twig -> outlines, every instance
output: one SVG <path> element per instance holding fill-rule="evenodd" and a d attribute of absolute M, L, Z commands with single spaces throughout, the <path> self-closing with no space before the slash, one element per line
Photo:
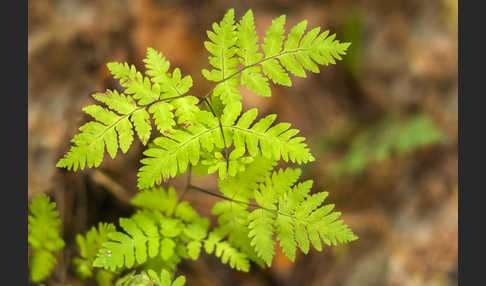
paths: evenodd
<path fill-rule="evenodd" d="M 94 181 L 104 187 L 115 196 L 115 197 L 124 202 L 129 203 L 130 200 L 132 196 L 132 194 L 119 184 L 102 172 L 98 170 L 94 170 L 91 172 L 91 176 Z"/>

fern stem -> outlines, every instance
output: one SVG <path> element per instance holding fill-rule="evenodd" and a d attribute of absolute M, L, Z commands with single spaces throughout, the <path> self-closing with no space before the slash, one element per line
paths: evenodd
<path fill-rule="evenodd" d="M 228 148 L 226 144 L 225 136 L 224 135 L 223 128 L 220 117 L 217 117 L 208 99 L 205 97 L 204 99 L 207 105 L 210 109 L 212 114 L 218 119 L 219 128 L 222 136 L 224 147 L 224 156 L 226 163 L 226 178 L 227 180 L 228 174 L 229 159 Z"/>
<path fill-rule="evenodd" d="M 188 190 L 190 189 L 192 177 L 191 174 L 192 165 L 189 165 L 187 178 L 186 183 L 185 189 L 180 197 L 179 199 L 178 197 L 178 202 L 183 200 L 184 197 Z M 176 207 L 177 208 L 178 204 Z"/>
<path fill-rule="evenodd" d="M 245 66 L 241 69 L 235 72 L 226 78 L 224 78 L 218 82 L 216 83 L 218 84 L 232 78 L 233 77 L 239 74 L 245 70 L 252 67 L 262 63 L 268 60 L 272 59 L 277 58 L 286 54 L 296 53 L 308 50 L 311 50 L 307 48 L 300 48 L 302 49 L 297 49 L 293 50 L 283 51 L 280 53 L 273 56 L 268 57 L 264 58 L 257 62 L 253 64 Z"/>
<path fill-rule="evenodd" d="M 291 215 L 283 213 L 282 213 L 276 210 L 274 210 L 257 205 L 258 204 L 249 203 L 242 201 L 233 199 L 220 194 L 214 193 L 210 191 L 201 188 L 193 185 L 189 185 L 189 189 L 190 188 L 203 193 L 216 197 L 236 203 L 245 205 L 259 209 L 265 210 L 274 213 L 290 217 L 295 219 L 299 219 Z"/>

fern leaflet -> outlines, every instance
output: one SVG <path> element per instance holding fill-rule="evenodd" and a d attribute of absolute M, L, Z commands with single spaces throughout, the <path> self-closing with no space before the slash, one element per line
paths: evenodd
<path fill-rule="evenodd" d="M 235 125 L 229 119 L 220 127 L 215 119 L 207 112 L 203 113 L 207 118 L 208 126 L 198 125 L 189 127 L 186 131 L 178 131 L 166 136 L 154 139 L 155 147 L 149 148 L 143 153 L 148 157 L 141 160 L 144 165 L 139 170 L 138 176 L 139 178 L 138 185 L 140 189 L 150 188 L 164 180 L 186 171 L 189 164 L 195 165 L 199 162 L 201 150 L 211 152 L 215 147 L 222 149 L 224 145 L 220 130 L 223 129 L 226 138 L 233 143 L 240 153 L 245 148 L 251 157 L 256 157 L 261 155 L 272 160 L 277 160 L 281 158 L 287 162 L 305 163 L 314 160 L 306 144 L 303 137 L 293 137 L 300 132 L 296 129 L 289 129 L 290 123 L 280 123 L 270 127 L 276 119 L 276 115 L 269 115 L 252 125 L 257 115 L 257 109 L 251 109 L 243 114 Z M 233 170 L 230 174 L 237 174 Z"/>
<path fill-rule="evenodd" d="M 61 220 L 58 218 L 59 214 L 56 208 L 56 202 L 51 202 L 50 198 L 43 194 L 40 194 L 33 199 L 29 206 L 30 213 L 28 217 L 28 242 L 32 249 L 32 251 L 29 257 L 30 272 L 31 280 L 36 283 L 45 280 L 50 274 L 52 270 L 57 263 L 55 253 L 63 249 L 65 245 L 60 232 Z"/>
<path fill-rule="evenodd" d="M 108 234 L 117 230 L 114 225 L 110 223 L 102 223 L 100 222 L 97 228 L 94 226 L 87 232 L 85 236 L 78 234 L 76 237 L 76 242 L 79 248 L 80 257 L 75 257 L 72 262 L 75 264 L 77 273 L 83 278 L 88 278 L 93 276 L 94 269 L 92 264 L 95 259 L 97 255 L 99 250 L 104 242 L 108 241 Z"/>

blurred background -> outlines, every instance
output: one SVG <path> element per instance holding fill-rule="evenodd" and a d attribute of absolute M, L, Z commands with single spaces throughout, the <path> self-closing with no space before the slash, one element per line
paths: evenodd
<path fill-rule="evenodd" d="M 243 91 L 245 108 L 258 107 L 261 115 L 277 112 L 280 121 L 291 122 L 306 137 L 316 160 L 304 167 L 304 179 L 314 179 L 314 190 L 330 191 L 328 200 L 344 213 L 343 218 L 361 239 L 347 245 L 324 249 L 322 253 L 312 250 L 308 256 L 300 255 L 293 264 L 282 254 L 278 252 L 271 269 L 261 270 L 255 265 L 250 273 L 239 273 L 206 254 L 199 261 L 184 263 L 180 269 L 188 278 L 188 285 L 340 285 L 347 286 L 390 285 L 457 285 L 458 184 L 457 125 L 458 121 L 457 0 L 357 0 L 301 1 L 285 0 L 246 1 L 214 0 L 92 0 L 30 0 L 28 11 L 28 198 L 41 192 L 49 194 L 56 200 L 63 222 L 63 231 L 67 246 L 55 273 L 59 280 L 74 285 L 90 285 L 75 278 L 70 261 L 77 252 L 74 241 L 75 234 L 86 231 L 99 221 L 116 221 L 118 216 L 128 216 L 133 211 L 127 202 L 136 192 L 136 172 L 143 149 L 141 145 L 133 146 L 126 155 L 104 160 L 100 168 L 74 173 L 57 169 L 54 164 L 69 148 L 69 142 L 79 126 L 89 119 L 80 109 L 92 103 L 91 94 L 120 86 L 111 77 L 105 64 L 110 61 L 126 61 L 142 69 L 147 46 L 161 51 L 175 65 L 194 78 L 193 95 L 202 96 L 213 86 L 201 76 L 200 69 L 208 67 L 208 54 L 202 45 L 212 22 L 219 21 L 228 8 L 234 8 L 238 19 L 249 9 L 253 9 L 258 35 L 262 38 L 272 19 L 282 14 L 287 14 L 286 29 L 304 19 L 308 19 L 310 27 L 320 26 L 337 34 L 337 40 L 353 42 L 347 55 L 338 64 L 320 68 L 320 74 L 307 73 L 306 79 L 292 77 L 293 88 L 272 85 L 272 98 L 262 98 Z M 191 192 L 185 196 L 203 214 L 207 215 L 215 199 L 200 193 Z M 195 180 L 194 184 L 216 191 L 215 176 Z M 184 178 L 169 181 L 174 186 L 184 186 Z"/>

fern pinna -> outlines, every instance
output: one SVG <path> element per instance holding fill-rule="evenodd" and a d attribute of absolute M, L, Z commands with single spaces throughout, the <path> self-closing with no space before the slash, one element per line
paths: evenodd
<path fill-rule="evenodd" d="M 29 205 L 28 228 L 29 257 L 30 275 L 31 281 L 35 283 L 41 282 L 47 278 L 57 263 L 56 253 L 61 251 L 64 247 L 65 243 L 61 236 L 60 227 L 62 223 L 59 217 L 59 213 L 56 209 L 56 203 L 51 201 L 44 193 L 35 197 Z"/>
<path fill-rule="evenodd" d="M 101 165 L 106 150 L 111 158 L 115 158 L 119 149 L 125 154 L 133 143 L 135 134 L 143 145 L 148 145 L 138 171 L 138 187 L 141 191 L 131 202 L 140 209 L 132 217 L 119 219 L 121 230 L 107 233 L 105 241 L 97 249 L 97 257 L 81 253 L 84 260 L 92 264 L 85 274 L 90 276 L 92 266 L 112 271 L 141 266 L 156 272 L 137 274 L 139 279 L 152 278 L 163 269 L 173 272 L 181 259 L 197 259 L 202 249 L 221 258 L 222 262 L 242 271 L 249 271 L 251 262 L 261 266 L 271 266 L 277 242 L 289 258 L 295 261 L 297 248 L 307 254 L 311 245 L 320 252 L 323 244 L 332 245 L 356 240 L 357 236 L 339 219 L 340 213 L 332 211 L 333 205 L 322 205 L 328 192 L 311 193 L 312 181 L 297 182 L 302 171 L 296 168 L 276 169 L 279 160 L 302 165 L 315 160 L 299 130 L 292 128 L 290 123 L 276 123 L 277 116 L 273 114 L 258 118 L 258 109 L 243 110 L 239 87 L 244 86 L 259 96 L 271 97 L 271 82 L 285 86 L 292 86 L 291 76 L 306 77 L 306 71 L 319 73 L 319 65 L 335 64 L 345 53 L 351 43 L 342 43 L 318 27 L 307 30 L 307 21 L 302 21 L 285 33 L 285 14 L 273 20 L 261 43 L 256 33 L 252 10 L 247 11 L 239 22 L 235 22 L 234 10 L 230 8 L 219 23 L 214 23 L 207 35 L 209 39 L 204 45 L 209 53 L 210 68 L 201 70 L 207 80 L 214 82 L 214 87 L 205 95 L 195 96 L 190 93 L 193 82 L 189 75 L 183 75 L 179 68 L 171 68 L 169 61 L 160 52 L 148 47 L 145 62 L 145 75 L 126 63 L 109 63 L 107 67 L 124 88 L 124 92 L 113 90 L 94 94 L 93 98 L 104 105 L 92 105 L 82 109 L 95 119 L 80 127 L 80 133 L 74 136 L 69 152 L 56 165 L 74 171 Z M 218 224 L 210 229 L 208 218 L 201 218 L 187 202 L 179 202 L 174 189 L 165 190 L 156 186 L 188 171 L 203 175 L 218 172 L 219 193 L 202 189 L 189 183 L 187 187 L 224 199 L 213 206 L 213 214 L 218 216 Z M 160 134 L 151 141 L 155 129 Z"/>

